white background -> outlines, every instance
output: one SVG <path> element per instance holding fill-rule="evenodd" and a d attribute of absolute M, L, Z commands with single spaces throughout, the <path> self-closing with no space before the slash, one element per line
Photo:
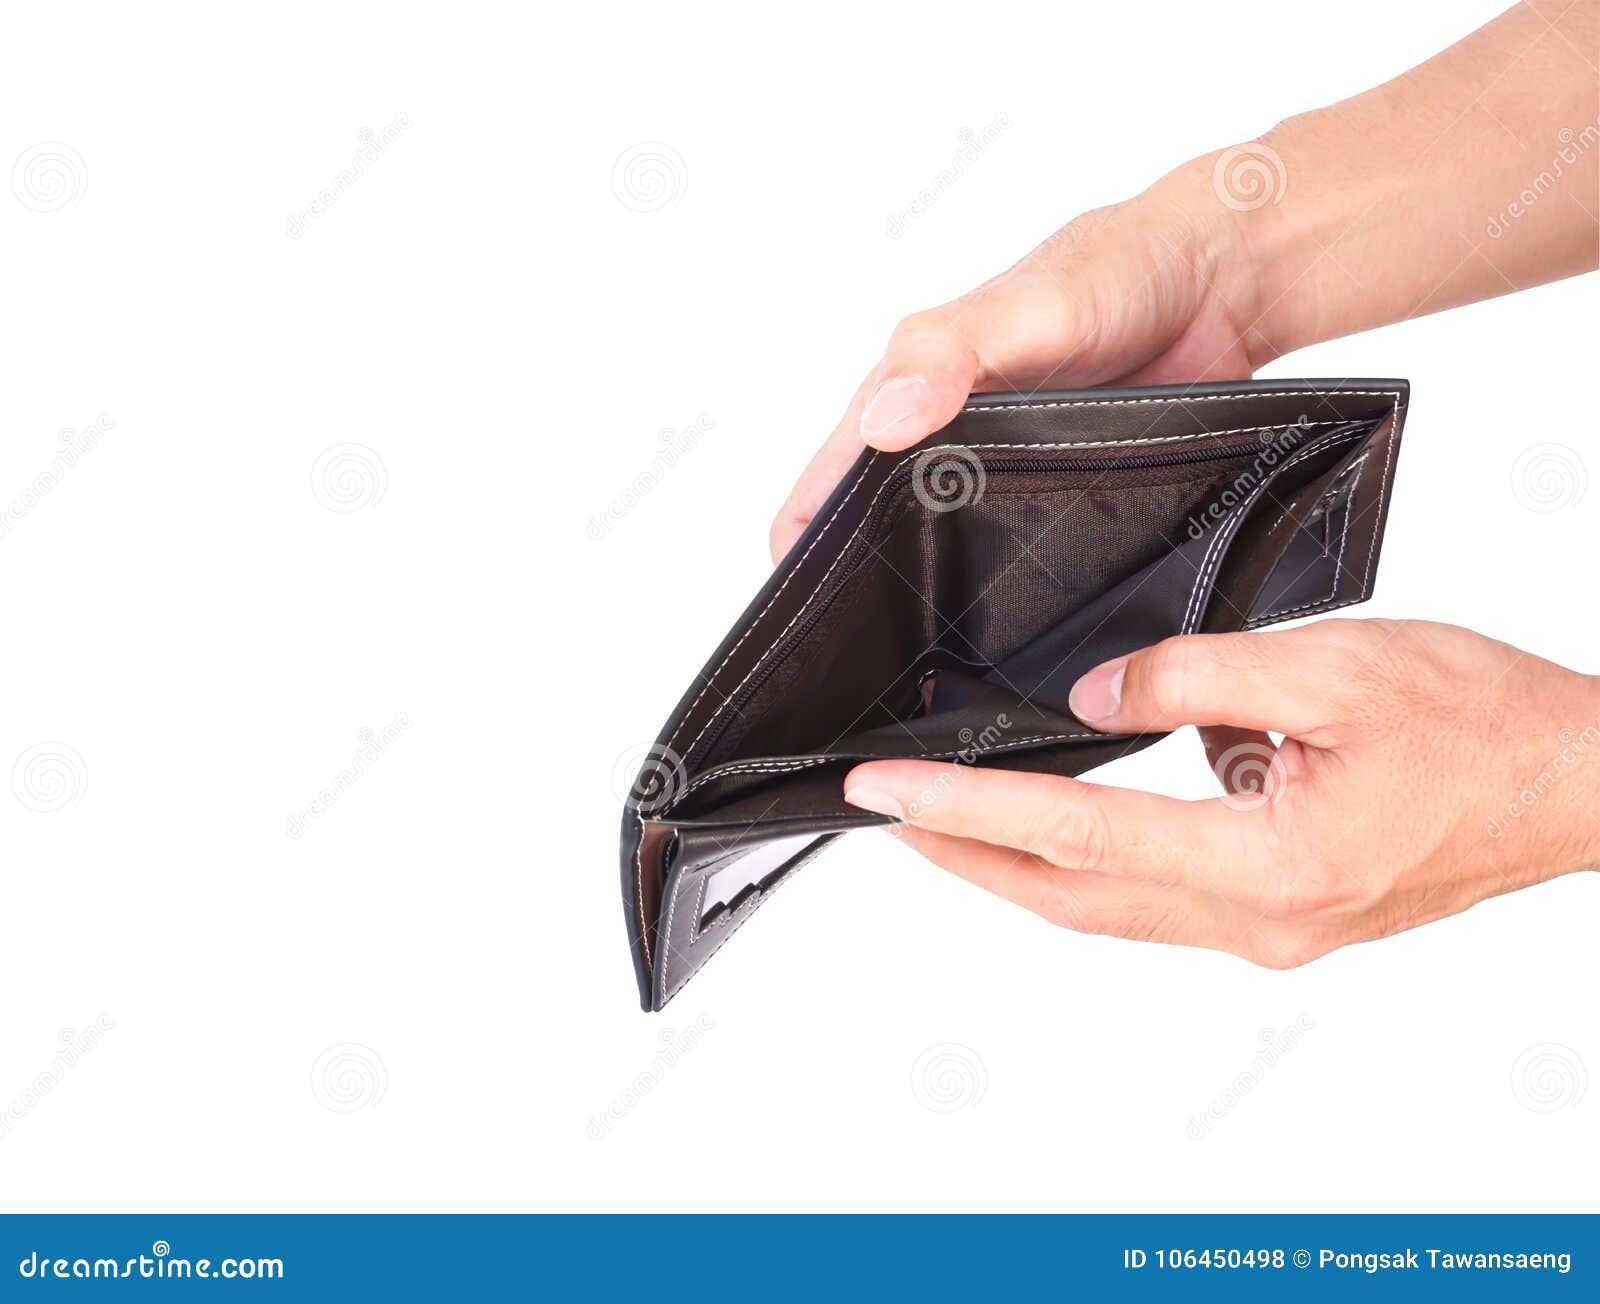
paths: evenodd
<path fill-rule="evenodd" d="M 1185 158 L 1390 77 L 1467 32 L 1499 6 L 1343 4 L 812 6 L 805 9 L 277 5 L 252 20 L 208 6 L 9 9 L 0 46 L 0 163 L 59 142 L 67 199 L 0 188 L 0 504 L 25 505 L 0 536 L 0 991 L 0 1200 L 25 1210 L 1048 1209 L 1598 1209 L 1593 1163 L 1600 1136 L 1600 1068 L 1600 878 L 1579 875 L 1284 974 L 1216 954 L 1069 935 L 937 871 L 881 835 L 855 835 L 809 868 L 659 1017 L 639 1013 L 618 900 L 616 760 L 650 738 L 765 574 L 767 521 L 899 317 L 977 284 L 1080 210 L 1126 196 Z M 1373 614 L 1452 620 L 1597 671 L 1592 595 L 1600 452 L 1593 415 L 1594 282 L 1577 281 L 1304 351 L 1269 376 L 1407 375 L 1415 391 Z M 1102 774 L 1193 797 L 1211 790 L 1190 734 Z M 903 235 L 886 226 L 999 113 L 1011 125 Z M 1565 445 L 1559 510 L 1530 511 L 1513 478 L 1524 449 Z M 395 741 L 296 839 L 285 828 L 386 727 Z M 1194 1138 L 1192 1124 L 1302 1016 L 1297 1044 Z M 320 216 L 290 224 L 401 113 L 406 124 Z M 657 193 L 626 166 L 641 141 L 669 146 Z M 665 471 L 597 540 L 590 525 L 643 474 Z M 317 483 L 326 449 L 360 445 L 333 489 Z M 23 765 L 39 743 L 55 744 L 57 788 Z M 1545 1043 L 1560 1048 L 1543 1083 L 1518 1077 Z M 43 494 L 31 489 L 69 447 L 84 449 Z M 662 430 L 689 447 L 664 468 Z"/>

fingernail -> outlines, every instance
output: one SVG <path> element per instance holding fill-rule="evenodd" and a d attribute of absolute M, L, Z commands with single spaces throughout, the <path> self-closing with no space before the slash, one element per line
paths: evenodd
<path fill-rule="evenodd" d="M 897 820 L 904 820 L 904 812 L 899 802 L 888 794 L 870 788 L 856 787 L 844 793 L 846 802 L 865 810 L 888 816 Z"/>
<path fill-rule="evenodd" d="M 1068 700 L 1069 708 L 1080 720 L 1089 721 L 1105 719 L 1115 715 L 1120 706 L 1123 683 L 1126 671 L 1127 657 L 1122 657 L 1098 666 L 1079 679 L 1070 691 Z"/>
<path fill-rule="evenodd" d="M 914 376 L 888 380 L 879 385 L 863 409 L 860 424 L 860 433 L 864 439 L 876 437 L 911 417 L 925 404 L 928 396 L 928 386 L 921 377 Z"/>

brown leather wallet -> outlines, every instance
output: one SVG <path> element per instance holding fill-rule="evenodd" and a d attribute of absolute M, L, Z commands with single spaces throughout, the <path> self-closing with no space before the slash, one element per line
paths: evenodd
<path fill-rule="evenodd" d="M 843 803 L 841 778 L 862 759 L 912 756 L 1073 776 L 1157 739 L 1099 734 L 1071 716 L 1066 695 L 1075 679 L 1100 661 L 1181 633 L 1243 630 L 1358 603 L 1371 594 L 1408 393 L 1404 380 L 1298 380 L 974 397 L 951 424 L 911 451 L 862 454 L 672 712 L 629 794 L 622 826 L 622 881 L 629 939 L 644 1009 L 659 1011 L 786 879 L 841 832 L 888 821 Z"/>

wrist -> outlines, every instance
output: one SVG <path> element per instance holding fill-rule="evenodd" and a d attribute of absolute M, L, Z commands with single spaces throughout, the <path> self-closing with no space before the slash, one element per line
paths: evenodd
<path fill-rule="evenodd" d="M 1329 254 L 1347 225 L 1370 202 L 1365 195 L 1366 178 L 1354 171 L 1332 177 L 1328 153 L 1318 144 L 1325 135 L 1337 136 L 1341 128 L 1326 118 L 1336 110 L 1324 110 L 1283 121 L 1256 140 L 1219 149 L 1190 160 L 1158 183 L 1182 194 L 1210 246 L 1214 266 L 1232 270 L 1234 285 L 1247 288 L 1242 298 L 1231 306 L 1255 367 L 1297 349 L 1359 329 L 1365 316 L 1357 287 Z"/>
<path fill-rule="evenodd" d="M 1565 866 L 1567 872 L 1582 870 L 1600 870 L 1600 676 L 1582 675 L 1583 688 L 1579 695 L 1579 717 L 1572 728 L 1570 737 L 1562 730 L 1562 740 L 1574 755 L 1579 756 L 1583 773 L 1578 796 L 1571 811 L 1574 849 Z"/>
<path fill-rule="evenodd" d="M 1269 318 L 1276 318 L 1268 271 L 1262 260 L 1267 247 L 1252 230 L 1270 220 L 1259 213 L 1230 206 L 1220 198 L 1213 170 L 1221 151 L 1192 159 L 1163 176 L 1133 201 L 1149 214 L 1153 226 L 1162 231 L 1169 246 L 1171 233 L 1181 230 L 1186 239 L 1171 252 L 1187 259 L 1203 292 L 1209 291 L 1244 345 L 1251 373 L 1290 349 L 1265 328 Z"/>
<path fill-rule="evenodd" d="M 1503 792 L 1486 830 L 1503 855 L 1504 872 L 1523 885 L 1578 871 L 1600 868 L 1600 677 L 1575 674 L 1572 696 L 1563 694 L 1558 726 L 1523 748 L 1517 792 Z"/>

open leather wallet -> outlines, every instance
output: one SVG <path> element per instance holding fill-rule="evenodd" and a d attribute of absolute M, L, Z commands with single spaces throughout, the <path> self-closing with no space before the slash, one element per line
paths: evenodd
<path fill-rule="evenodd" d="M 1302 380 L 975 396 L 952 423 L 919 446 L 899 453 L 864 452 L 736 624 L 672 714 L 629 792 L 620 861 L 628 931 L 644 1009 L 661 1010 L 788 877 L 842 831 L 890 822 L 843 802 L 842 776 L 863 759 L 912 757 L 1075 776 L 1156 739 L 1099 734 L 1069 714 L 1068 688 L 1097 663 L 1180 633 L 1245 630 L 1362 602 L 1371 592 L 1409 387 L 1403 380 Z"/>

